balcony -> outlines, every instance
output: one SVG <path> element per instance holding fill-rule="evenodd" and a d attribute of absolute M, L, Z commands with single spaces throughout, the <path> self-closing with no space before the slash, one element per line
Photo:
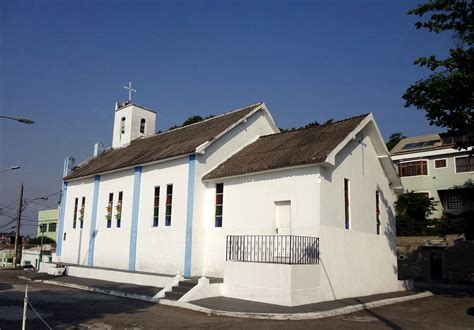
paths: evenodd
<path fill-rule="evenodd" d="M 227 236 L 226 249 L 226 261 L 261 263 L 285 264 L 292 265 L 319 264 L 319 237 L 287 235 L 231 235 Z"/>

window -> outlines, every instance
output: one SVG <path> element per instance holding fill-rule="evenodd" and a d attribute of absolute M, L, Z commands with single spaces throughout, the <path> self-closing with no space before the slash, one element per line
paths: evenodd
<path fill-rule="evenodd" d="M 57 227 L 56 223 L 50 223 L 49 226 L 48 231 L 51 232 L 56 232 L 56 225 Z"/>
<path fill-rule="evenodd" d="M 380 217 L 380 192 L 378 191 L 376 191 L 376 227 L 376 231 L 377 235 L 380 235 L 381 224 Z"/>
<path fill-rule="evenodd" d="M 79 211 L 79 215 L 80 227 L 82 230 L 83 226 L 84 218 L 85 206 L 86 198 L 84 197 L 82 197 L 81 208 Z"/>
<path fill-rule="evenodd" d="M 125 121 L 126 121 L 125 117 L 122 117 L 121 122 L 121 134 L 124 134 L 125 132 Z"/>
<path fill-rule="evenodd" d="M 455 158 L 456 172 L 457 173 L 469 172 L 474 171 L 474 157 L 470 156 L 465 156 L 467 157 L 459 157 Z"/>
<path fill-rule="evenodd" d="M 153 217 L 153 227 L 158 227 L 159 221 L 159 206 L 160 192 L 160 188 L 158 185 L 154 190 L 154 198 Z"/>
<path fill-rule="evenodd" d="M 119 192 L 118 195 L 118 202 L 116 208 L 116 216 L 115 214 L 116 220 L 117 228 L 120 228 L 121 226 L 122 205 L 123 196 L 123 192 Z"/>
<path fill-rule="evenodd" d="M 222 227 L 223 209 L 223 183 L 220 183 L 216 184 L 216 197 L 215 216 L 215 227 Z"/>
<path fill-rule="evenodd" d="M 350 194 L 349 179 L 344 179 L 344 199 L 345 219 L 345 229 L 350 229 Z"/>
<path fill-rule="evenodd" d="M 109 193 L 109 199 L 108 204 L 106 208 L 106 212 L 107 228 L 111 228 L 112 220 L 113 201 L 113 193 Z"/>
<path fill-rule="evenodd" d="M 438 159 L 436 160 L 435 161 L 435 168 L 446 168 L 447 166 L 447 160 L 445 159 Z"/>
<path fill-rule="evenodd" d="M 462 209 L 462 200 L 460 195 L 458 194 L 449 194 L 451 195 L 447 195 L 447 209 L 450 210 L 458 210 Z"/>
<path fill-rule="evenodd" d="M 66 239 L 66 233 L 64 233 L 63 236 L 63 241 L 67 240 Z"/>
<path fill-rule="evenodd" d="M 145 133 L 145 127 L 146 121 L 145 119 L 141 119 L 140 124 L 140 133 Z"/>
<path fill-rule="evenodd" d="M 42 224 L 38 227 L 40 227 L 40 232 L 42 233 L 46 232 L 47 228 L 47 224 Z"/>
<path fill-rule="evenodd" d="M 77 228 L 76 227 L 77 218 L 78 204 L 78 198 L 75 198 L 74 210 L 73 217 L 73 229 Z"/>
<path fill-rule="evenodd" d="M 172 202 L 173 186 L 174 185 L 170 184 L 168 185 L 167 186 L 166 202 L 165 217 L 165 226 L 170 226 L 171 224 L 172 206 Z"/>
<path fill-rule="evenodd" d="M 417 161 L 400 163 L 398 166 L 399 170 L 399 175 L 400 177 L 404 177 L 422 175 L 428 175 L 427 164 L 427 160 L 422 160 L 424 161 Z"/>

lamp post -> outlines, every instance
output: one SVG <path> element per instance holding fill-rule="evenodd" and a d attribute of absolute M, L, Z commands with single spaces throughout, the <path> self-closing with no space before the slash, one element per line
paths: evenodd
<path fill-rule="evenodd" d="M 46 224 L 40 224 L 39 227 L 40 227 L 41 235 L 41 242 L 39 258 L 38 267 L 38 272 L 40 269 L 40 265 L 42 261 L 43 245 L 44 233 L 46 228 Z"/>
<path fill-rule="evenodd" d="M 1 118 L 9 119 L 17 121 L 21 123 L 28 124 L 33 124 L 34 122 L 33 120 L 23 117 L 14 117 L 10 116 L 0 115 L 0 119 Z"/>
<path fill-rule="evenodd" d="M 7 171 L 20 169 L 20 166 L 11 166 L 11 167 L 4 169 L 0 170 L 0 173 L 7 172 Z"/>

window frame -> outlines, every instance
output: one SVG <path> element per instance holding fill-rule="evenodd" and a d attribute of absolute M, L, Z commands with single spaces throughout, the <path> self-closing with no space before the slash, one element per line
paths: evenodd
<path fill-rule="evenodd" d="M 120 125 L 120 129 L 121 133 L 119 134 L 125 134 L 125 129 L 126 131 L 125 127 L 126 123 L 126 119 L 127 118 L 123 117 L 121 119 Z"/>
<path fill-rule="evenodd" d="M 465 156 L 462 156 L 454 157 L 454 166 L 455 174 L 461 174 L 470 173 L 474 172 L 474 169 L 469 171 L 458 172 L 456 160 L 462 158 L 469 158 L 469 155 Z M 472 156 L 472 161 L 474 164 L 474 156 Z M 471 167 L 471 164 L 468 165 Z M 473 164 L 472 166 L 474 166 Z"/>
<path fill-rule="evenodd" d="M 106 228 L 110 228 L 112 227 L 112 223 L 113 205 L 113 200 L 114 194 L 115 193 L 111 192 L 109 193 L 109 197 L 106 208 L 107 213 L 106 214 L 106 220 L 107 220 L 106 224 Z"/>
<path fill-rule="evenodd" d="M 78 197 L 75 197 L 74 202 L 73 220 L 72 227 L 74 229 L 76 229 L 77 223 L 77 215 L 79 199 Z"/>
<path fill-rule="evenodd" d="M 463 208 L 463 201 L 462 197 L 460 193 L 451 193 L 446 195 L 446 210 L 451 211 L 461 211 Z M 458 208 L 450 208 L 449 205 L 449 197 L 452 196 L 457 196 L 459 197 L 459 201 L 460 207 Z"/>
<path fill-rule="evenodd" d="M 427 159 L 418 159 L 416 160 L 411 160 L 399 162 L 397 165 L 398 174 L 400 178 L 417 177 L 424 176 L 428 176 L 430 175 L 429 164 L 429 160 Z M 414 163 L 417 162 L 426 162 L 426 174 L 421 174 L 406 176 L 402 176 L 401 174 L 400 165 L 403 164 L 410 163 Z"/>
<path fill-rule="evenodd" d="M 55 222 L 50 222 L 52 223 L 48 223 L 48 232 L 51 232 L 52 233 L 57 231 L 57 223 Z M 51 230 L 51 226 L 53 225 L 54 227 L 54 231 Z"/>
<path fill-rule="evenodd" d="M 116 227 L 119 228 L 121 227 L 121 223 L 123 208 L 123 191 L 119 191 L 118 193 L 116 209 L 115 217 L 116 219 Z"/>
<path fill-rule="evenodd" d="M 155 186 L 154 185 L 153 194 L 153 204 L 152 223 L 152 227 L 156 228 L 159 227 L 159 221 L 160 215 L 159 217 L 160 206 L 160 202 L 161 188 L 159 185 Z"/>
<path fill-rule="evenodd" d="M 165 208 L 165 227 L 170 227 L 172 222 L 172 216 L 173 188 L 173 184 L 167 184 L 166 187 L 167 187 L 166 191 Z M 168 206 L 170 209 L 169 215 L 168 212 Z M 169 188 L 171 188 L 171 193 L 169 193 Z M 168 204 L 168 197 L 170 201 Z"/>
<path fill-rule="evenodd" d="M 443 169 L 448 168 L 448 159 L 446 158 L 438 158 L 433 160 L 433 165 L 435 169 Z M 437 161 L 440 161 L 443 160 L 445 161 L 445 166 L 441 167 L 437 167 L 436 164 Z"/>
<path fill-rule="evenodd" d="M 224 187 L 224 183 L 216 183 L 215 190 L 215 208 L 214 227 L 217 228 L 222 228 L 223 222 L 223 211 Z M 218 196 L 221 196 L 221 202 L 222 203 L 218 204 L 217 198 L 218 200 Z M 218 213 L 218 207 L 220 207 L 220 216 Z M 220 188 L 222 189 L 218 189 L 218 186 L 222 187 Z"/>
<path fill-rule="evenodd" d="M 146 128 L 146 120 L 147 119 L 143 118 L 140 120 L 140 124 L 139 131 L 141 134 L 145 134 Z"/>
<path fill-rule="evenodd" d="M 350 199 L 351 194 L 350 183 L 350 179 L 348 178 L 344 178 L 344 186 L 343 190 L 344 196 L 344 229 L 346 230 L 350 230 L 352 226 L 351 223 L 351 197 Z"/>

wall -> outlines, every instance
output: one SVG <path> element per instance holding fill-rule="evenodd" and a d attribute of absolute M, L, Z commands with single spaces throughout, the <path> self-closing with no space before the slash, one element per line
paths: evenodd
<path fill-rule="evenodd" d="M 208 189 L 206 195 L 209 206 L 206 210 L 206 219 L 208 219 L 205 250 L 205 272 L 207 276 L 213 276 L 222 277 L 224 268 L 226 239 L 227 235 L 275 235 L 275 202 L 282 201 L 291 201 L 291 235 L 319 236 L 319 170 L 317 166 L 297 168 L 234 178 L 224 179 L 223 224 L 221 228 L 214 227 L 215 197 L 215 183 L 208 183 Z"/>
<path fill-rule="evenodd" d="M 464 237 L 460 235 L 447 235 L 446 237 L 430 236 L 410 236 L 397 238 L 397 249 L 399 257 L 398 262 L 400 279 L 413 279 L 417 281 L 429 282 L 432 281 L 431 266 L 431 255 L 436 254 L 441 255 L 442 265 L 442 281 L 457 284 L 467 284 L 468 275 L 474 273 L 474 241 L 466 241 Z M 424 247 L 423 244 L 428 241 L 446 241 L 446 247 Z"/>
<path fill-rule="evenodd" d="M 133 198 L 134 178 L 134 169 L 129 169 L 123 171 L 102 175 L 100 180 L 97 204 L 96 233 L 94 250 L 93 265 L 97 266 L 124 269 L 128 269 L 129 254 L 130 248 L 130 236 L 132 213 Z M 121 222 L 120 228 L 117 227 L 116 214 L 116 206 L 118 202 L 118 192 L 123 191 L 123 196 Z M 110 193 L 113 193 L 113 208 L 111 228 L 107 228 L 107 209 Z M 80 265 L 86 265 L 87 263 L 86 252 L 81 260 Z M 88 237 L 91 233 L 87 231 Z M 88 205 L 92 205 L 92 201 Z"/>
<path fill-rule="evenodd" d="M 293 265 L 262 263 L 238 262 L 226 262 L 225 266 L 224 277 L 225 281 L 222 287 L 222 294 L 227 297 L 242 299 L 286 306 L 296 306 L 316 302 L 319 298 L 320 265 Z"/>
<path fill-rule="evenodd" d="M 115 112 L 114 122 L 113 139 L 112 147 L 114 148 L 123 146 L 128 144 L 139 137 L 144 136 L 151 136 L 155 134 L 156 122 L 156 113 L 153 112 L 135 105 L 128 105 L 116 111 Z M 146 120 L 145 133 L 140 133 L 140 122 L 142 118 Z M 125 133 L 121 135 L 121 120 L 124 116 L 125 120 Z"/>
<path fill-rule="evenodd" d="M 39 211 L 38 214 L 38 225 L 44 224 L 48 225 L 47 226 L 46 232 L 43 233 L 44 237 L 47 237 L 52 239 L 56 241 L 57 237 L 58 225 L 58 219 L 59 209 L 50 209 L 52 210 Z M 56 224 L 56 231 L 49 231 L 50 225 L 51 224 Z M 42 234 L 39 227 L 38 226 L 37 237 L 41 237 Z"/>
<path fill-rule="evenodd" d="M 136 270 L 151 271 L 160 273 L 171 274 L 183 273 L 184 260 L 185 235 L 188 177 L 188 157 L 144 167 L 142 171 L 140 200 L 139 207 L 139 218 L 137 232 L 137 249 Z M 173 184 L 172 217 L 171 226 L 165 226 L 165 212 L 166 190 L 167 184 Z M 153 227 L 153 202 L 155 186 L 160 186 L 160 196 L 159 223 L 158 227 Z"/>
<path fill-rule="evenodd" d="M 474 172 L 458 173 L 455 172 L 455 157 L 464 156 L 468 153 L 464 152 L 458 152 L 452 149 L 447 149 L 445 154 L 442 154 L 434 156 L 427 156 L 407 158 L 403 154 L 404 158 L 400 160 L 400 156 L 393 156 L 393 158 L 397 163 L 415 160 L 419 159 L 428 161 L 428 175 L 405 177 L 401 178 L 405 191 L 426 192 L 437 201 L 440 202 L 437 207 L 437 210 L 429 217 L 434 218 L 440 218 L 443 214 L 443 207 L 446 203 L 446 196 L 440 196 L 438 190 L 448 190 L 456 186 L 462 186 L 467 183 L 474 181 Z M 436 159 L 447 159 L 447 168 L 434 168 Z"/>
<path fill-rule="evenodd" d="M 57 237 L 62 240 L 62 252 L 58 259 L 59 261 L 69 263 L 76 263 L 85 264 L 87 260 L 87 255 L 89 252 L 89 240 L 92 212 L 92 206 L 94 183 L 94 178 L 87 178 L 69 182 L 65 202 L 63 237 Z M 81 199 L 84 195 L 86 198 L 86 203 L 85 207 L 83 228 L 81 230 L 78 221 L 75 229 L 73 229 L 74 198 L 79 198 L 79 209 L 81 204 Z M 64 241 L 64 234 L 66 238 Z"/>
<path fill-rule="evenodd" d="M 260 136 L 275 133 L 276 131 L 272 125 L 271 120 L 265 111 L 259 110 L 245 121 L 239 124 L 208 147 L 203 155 L 197 155 L 195 174 L 193 219 L 192 238 L 192 275 L 199 275 L 218 276 L 222 277 L 223 273 L 223 267 L 225 244 L 223 240 L 225 228 L 214 228 L 215 196 L 215 185 L 202 182 L 202 177 L 237 152 L 249 144 L 253 142 Z M 229 197 L 224 193 L 224 197 L 227 201 Z M 231 211 L 223 211 L 229 215 Z M 242 210 L 238 209 L 239 214 L 242 214 Z"/>
<path fill-rule="evenodd" d="M 336 166 L 328 168 L 322 171 L 321 197 L 321 220 L 320 261 L 322 269 L 321 274 L 321 298 L 325 300 L 366 295 L 399 290 L 400 286 L 397 280 L 397 267 L 396 256 L 394 202 L 395 196 L 389 187 L 389 183 L 381 166 L 374 148 L 372 139 L 378 139 L 367 126 L 358 137 L 350 141 L 336 156 Z M 349 230 L 344 229 L 345 220 L 344 203 L 344 178 L 350 179 L 350 217 L 351 221 Z M 376 190 L 380 190 L 380 205 L 381 235 L 376 234 Z"/>

